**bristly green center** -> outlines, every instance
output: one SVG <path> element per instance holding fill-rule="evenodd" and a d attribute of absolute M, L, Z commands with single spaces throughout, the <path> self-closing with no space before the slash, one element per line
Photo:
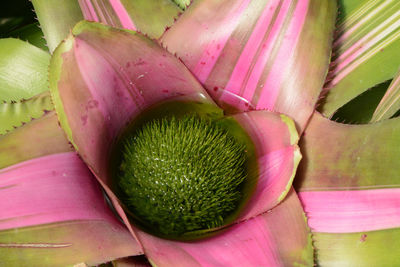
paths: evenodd
<path fill-rule="evenodd" d="M 203 118 L 193 115 L 187 115 L 178 119 L 174 117 L 155 120 L 148 122 L 123 142 L 122 161 L 120 167 L 120 173 L 119 185 L 124 195 L 123 202 L 140 222 L 144 225 L 163 235 L 170 236 L 178 236 L 188 232 L 207 229 L 221 226 L 226 218 L 237 208 L 242 197 L 241 189 L 246 175 L 246 149 L 244 145 L 215 123 Z"/>

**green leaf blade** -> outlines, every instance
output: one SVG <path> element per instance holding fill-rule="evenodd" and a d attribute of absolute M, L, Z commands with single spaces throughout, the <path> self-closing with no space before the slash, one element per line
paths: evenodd
<path fill-rule="evenodd" d="M 50 55 L 44 51 L 26 42 L 12 38 L 8 38 L 4 39 L 0 39 L 0 101 L 16 101 L 22 99 L 27 99 L 45 91 L 48 90 L 47 76 L 50 59 Z"/>
<path fill-rule="evenodd" d="M 40 0 L 32 0 L 33 5 L 46 40 L 49 49 L 51 54 L 61 41 L 66 38 L 69 33 L 74 25 L 78 22 L 84 18 L 78 4 L 78 0 L 60 0 L 56 1 Z"/>
<path fill-rule="evenodd" d="M 0 103 L 0 136 L 7 132 L 11 131 L 15 128 L 20 126 L 24 123 L 26 123 L 33 119 L 41 117 L 46 111 L 50 111 L 54 109 L 53 104 L 52 104 L 49 91 L 46 91 L 43 93 L 35 96 L 29 99 L 16 102 L 4 103 Z"/>

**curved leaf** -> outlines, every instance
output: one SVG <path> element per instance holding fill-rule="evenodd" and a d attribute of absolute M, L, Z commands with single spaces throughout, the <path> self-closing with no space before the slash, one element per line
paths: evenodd
<path fill-rule="evenodd" d="M 47 79 L 48 67 L 50 59 L 50 55 L 42 50 L 26 42 L 12 38 L 8 38 L 4 39 L 0 39 L 0 101 L 6 101 L 26 99 L 43 92 L 48 89 Z"/>
<path fill-rule="evenodd" d="M 73 150 L 66 138 L 65 134 L 59 126 L 56 114 L 53 111 L 46 114 L 42 117 L 34 120 L 22 126 L 7 134 L 0 137 L 0 169 L 17 163 L 38 157 L 57 153 L 68 152 Z"/>
<path fill-rule="evenodd" d="M 234 115 L 232 116 L 243 128 L 250 137 L 254 144 L 256 152 L 258 171 L 257 183 L 250 199 L 241 213 L 237 221 L 247 220 L 271 209 L 277 205 L 285 198 L 291 187 L 301 156 L 299 148 L 297 145 L 299 138 L 294 122 L 289 118 L 284 115 L 265 111 L 252 111 Z"/>
<path fill-rule="evenodd" d="M 84 22 L 77 24 L 73 31 L 74 36 L 70 36 L 54 53 L 51 61 L 50 86 L 55 106 L 61 125 L 67 134 L 68 138 L 105 188 L 112 201 L 121 217 L 130 228 L 129 223 L 115 196 L 108 187 L 111 183 L 109 172 L 109 159 L 111 147 L 117 136 L 125 126 L 141 112 L 150 106 L 165 101 L 186 101 L 195 102 L 195 106 L 200 110 L 205 109 L 210 113 L 222 115 L 222 111 L 217 107 L 207 95 L 202 87 L 181 62 L 141 34 L 114 29 L 97 23 Z"/>
<path fill-rule="evenodd" d="M 198 101 L 199 105 L 210 104 L 216 112 L 221 112 L 213 103 L 199 83 L 192 77 L 190 73 L 179 61 L 156 44 L 142 35 L 114 29 L 97 23 L 82 22 L 75 27 L 73 31 L 74 36 L 70 36 L 55 52 L 51 61 L 50 82 L 53 99 L 62 126 L 73 145 L 93 171 L 100 176 L 103 181 L 108 183 L 106 173 L 107 163 L 110 146 L 124 126 L 146 108 L 160 102 L 174 99 Z"/>
<path fill-rule="evenodd" d="M 302 1 L 288 0 L 280 1 L 276 0 L 234 1 L 205 0 L 193 2 L 176 23 L 162 37 L 162 43 L 172 53 L 176 53 L 185 64 L 204 85 L 212 97 L 222 106 L 230 106 L 237 110 L 262 109 L 274 110 L 288 115 L 294 119 L 299 129 L 303 130 L 313 111 L 321 90 L 327 72 L 331 47 L 330 38 L 333 31 L 336 12 L 335 1 L 324 1 L 308 0 Z"/>
<path fill-rule="evenodd" d="M 304 159 L 300 165 L 296 182 L 297 189 L 308 218 L 310 227 L 313 232 L 316 251 L 317 264 L 323 266 L 377 266 L 394 266 L 398 261 L 398 249 L 391 235 L 400 229 L 400 183 L 398 159 L 400 155 L 400 138 L 398 134 L 400 123 L 400 118 L 383 121 L 378 123 L 363 125 L 347 125 L 333 122 L 315 113 L 311 120 L 301 143 L 303 150 Z M 386 245 L 389 249 L 382 250 Z"/>
<path fill-rule="evenodd" d="M 48 48 L 42 32 L 39 26 L 39 23 L 36 22 L 17 29 L 7 34 L 10 37 L 12 37 L 27 41 L 31 44 L 36 46 L 47 52 Z"/>
<path fill-rule="evenodd" d="M 306 191 L 364 189 L 400 187 L 400 166 L 398 162 L 400 155 L 400 118 L 383 121 L 379 123 L 364 125 L 349 125 L 333 122 L 315 112 L 300 144 L 304 158 L 299 167 L 295 182 L 297 191 Z"/>
<path fill-rule="evenodd" d="M 137 0 L 133 1 L 127 0 L 113 0 L 109 1 L 103 0 L 78 0 L 80 6 L 85 19 L 91 21 L 101 22 L 107 25 L 118 28 L 123 28 L 131 30 L 137 30 L 147 35 L 152 38 L 159 38 L 167 28 L 171 26 L 182 11 L 172 0 Z M 183 7 L 185 3 L 181 3 L 180 6 Z M 182 2 L 181 0 L 177 2 Z"/>
<path fill-rule="evenodd" d="M 41 0 L 32 0 L 33 5 L 39 22 L 44 34 L 49 49 L 51 53 L 52 53 L 62 40 L 65 39 L 73 27 L 76 23 L 83 19 L 82 13 L 79 7 L 77 0 L 59 0 L 55 1 Z"/>
<path fill-rule="evenodd" d="M 139 237 L 145 248 L 145 252 L 151 263 L 157 266 L 201 266 L 205 267 L 214 266 L 237 266 L 238 262 L 242 266 L 313 266 L 313 250 L 311 242 L 311 235 L 308 229 L 303 211 L 295 191 L 291 190 L 283 202 L 269 212 L 230 227 L 214 237 L 194 242 L 182 242 L 163 240 L 139 231 Z"/>
<path fill-rule="evenodd" d="M 371 122 L 378 122 L 376 121 L 387 119 L 393 116 L 400 108 L 400 68 L 397 74 L 392 81 L 387 90 L 387 91 L 381 100 L 381 101 L 375 111 L 371 119 Z"/>
<path fill-rule="evenodd" d="M 323 101 L 320 111 L 326 116 L 331 117 L 336 110 L 355 97 L 368 89 L 393 77 L 398 69 L 400 60 L 400 52 L 398 48 L 400 45 L 400 2 L 395 0 L 382 1 L 374 0 L 370 0 L 361 5 L 350 13 L 339 26 L 339 32 L 334 42 L 333 50 L 336 55 L 333 60 L 331 72 L 329 74 L 329 82 L 324 86 L 327 93 L 326 97 Z"/>
<path fill-rule="evenodd" d="M 15 128 L 20 126 L 25 123 L 30 121 L 33 119 L 41 117 L 45 112 L 50 111 L 54 109 L 53 104 L 52 104 L 49 91 L 46 91 L 27 100 L 23 100 L 16 102 L 4 103 L 0 103 L 0 135 L 2 135 L 9 131 L 13 130 Z"/>
<path fill-rule="evenodd" d="M 373 87 L 366 91 L 350 101 L 343 106 L 339 109 L 335 113 L 330 119 L 337 122 L 348 124 L 365 124 L 369 123 L 377 106 L 387 90 L 391 81 L 390 80 Z"/>
<path fill-rule="evenodd" d="M 100 187 L 85 165 L 74 152 L 56 154 L 27 161 L 0 171 L 0 250 L 1 262 L 7 266 L 21 266 L 28 262 L 30 266 L 63 266 L 78 263 L 83 261 L 93 265 L 129 255 L 136 255 L 141 253 L 140 247 L 131 236 L 128 231 L 114 216 L 105 201 Z"/>

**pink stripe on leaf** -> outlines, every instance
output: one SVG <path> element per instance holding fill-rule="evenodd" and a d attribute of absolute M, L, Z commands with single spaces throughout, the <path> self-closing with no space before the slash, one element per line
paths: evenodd
<path fill-rule="evenodd" d="M 301 201 L 302 201 L 311 229 L 316 232 L 339 233 L 346 233 L 372 231 L 400 227 L 400 188 L 394 189 L 380 189 L 352 191 L 311 191 L 298 193 Z"/>

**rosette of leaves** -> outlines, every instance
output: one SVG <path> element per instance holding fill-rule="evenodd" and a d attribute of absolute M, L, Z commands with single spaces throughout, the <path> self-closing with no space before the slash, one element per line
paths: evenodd
<path fill-rule="evenodd" d="M 113 266 L 294 266 L 395 266 L 398 262 L 399 197 L 398 190 L 399 122 L 395 117 L 398 109 L 400 6 L 396 1 L 351 1 L 275 0 L 123 1 L 47 1 L 33 0 L 33 4 L 49 48 L 48 53 L 27 33 L 25 39 L 33 44 L 10 38 L 0 40 L 1 97 L 0 130 L 0 257 L 6 266 L 66 266 L 82 263 L 90 266 L 112 261 Z"/>

